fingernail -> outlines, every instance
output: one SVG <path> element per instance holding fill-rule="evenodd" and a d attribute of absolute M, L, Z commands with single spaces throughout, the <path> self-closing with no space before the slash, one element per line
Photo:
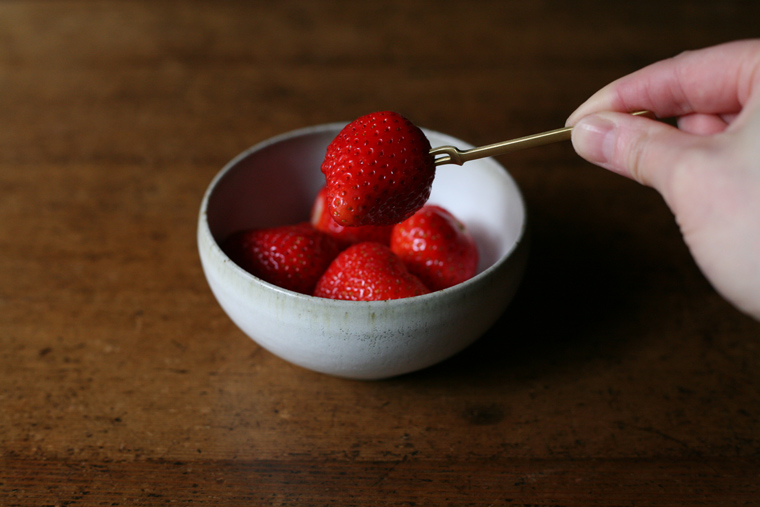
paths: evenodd
<path fill-rule="evenodd" d="M 602 165 L 607 163 L 612 159 L 615 140 L 614 137 L 615 124 L 611 121 L 596 115 L 590 115 L 580 120 L 576 125 L 573 130 L 572 136 L 573 144 L 578 154 L 590 162 Z"/>

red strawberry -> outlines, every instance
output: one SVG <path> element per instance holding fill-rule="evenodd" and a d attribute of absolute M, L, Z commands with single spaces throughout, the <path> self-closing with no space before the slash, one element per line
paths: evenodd
<path fill-rule="evenodd" d="M 329 145 L 321 169 L 326 178 L 328 190 L 327 202 L 334 219 L 343 226 L 378 225 L 388 225 L 397 223 L 407 218 L 424 205 L 429 196 L 435 173 L 434 157 L 430 153 L 430 143 L 422 131 L 406 118 L 394 112 L 377 112 L 359 118 L 347 125 Z"/>
<path fill-rule="evenodd" d="M 399 258 L 394 255 L 388 247 L 375 242 L 366 242 L 353 245 L 339 254 L 318 282 L 314 292 L 315 296 L 334 299 L 367 301 L 397 299 L 430 293 L 420 280 L 408 272 Z"/>
<path fill-rule="evenodd" d="M 316 230 L 308 222 L 298 224 L 266 229 L 257 229 L 238 232 L 229 237 L 222 246 L 223 250 L 236 263 L 255 276 L 280 287 L 304 294 L 311 294 L 316 283 L 340 250 L 336 242 L 328 235 Z"/>
<path fill-rule="evenodd" d="M 463 224 L 445 209 L 434 205 L 426 205 L 412 217 L 394 227 L 391 238 L 391 250 L 400 257 L 410 271 L 422 280 L 424 284 L 432 290 L 440 290 L 460 283 L 472 277 L 476 272 L 478 261 L 478 251 L 474 240 Z"/>
<path fill-rule="evenodd" d="M 332 237 L 344 248 L 356 243 L 371 241 L 381 243 L 387 246 L 390 244 L 390 237 L 393 225 L 377 226 L 370 225 L 351 227 L 345 227 L 337 223 L 328 212 L 326 204 L 327 188 L 323 187 L 318 194 L 314 202 L 311 215 L 311 223 L 315 228 L 324 232 Z"/>

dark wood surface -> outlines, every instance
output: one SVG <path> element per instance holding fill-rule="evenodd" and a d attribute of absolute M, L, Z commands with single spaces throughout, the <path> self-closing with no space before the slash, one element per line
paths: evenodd
<path fill-rule="evenodd" d="M 304 126 L 346 120 L 380 109 L 398 110 L 420 125 L 480 144 L 555 128 L 591 93 L 614 78 L 681 51 L 759 34 L 760 3 L 747 1 L 527 2 L 491 1 L 298 2 L 0 1 L 0 506 L 85 505 L 470 505 L 571 506 L 760 505 L 760 325 L 723 302 L 695 267 L 667 208 L 656 193 L 583 162 L 566 142 L 500 158 L 525 192 L 533 232 L 528 273 L 514 302 L 496 326 L 466 352 L 425 371 L 381 382 L 344 381 L 294 367 L 262 350 L 228 321 L 205 283 L 195 245 L 196 218 L 203 191 L 222 165 L 242 150 L 270 136 Z"/>

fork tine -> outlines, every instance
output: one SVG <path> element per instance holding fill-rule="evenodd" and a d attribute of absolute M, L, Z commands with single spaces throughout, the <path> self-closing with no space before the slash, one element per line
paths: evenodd
<path fill-rule="evenodd" d="M 435 165 L 452 164 L 463 165 L 463 161 L 461 157 L 461 151 L 453 146 L 442 146 L 430 150 L 429 153 L 435 157 Z M 442 155 L 439 158 L 438 155 Z"/>

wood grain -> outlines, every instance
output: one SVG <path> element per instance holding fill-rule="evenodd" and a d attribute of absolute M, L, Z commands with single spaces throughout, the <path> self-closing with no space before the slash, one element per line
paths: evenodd
<path fill-rule="evenodd" d="M 681 51 L 759 34 L 760 4 L 736 0 L 614 3 L 590 0 L 569 3 L 493 1 L 288 2 L 0 1 L 0 505 L 542 505 L 577 506 L 754 505 L 760 494 L 760 325 L 732 308 L 706 282 L 691 259 L 671 215 L 658 194 L 584 163 L 566 143 L 500 157 L 528 201 L 532 247 L 528 273 L 513 305 L 482 339 L 458 356 L 425 371 L 381 382 L 354 382 L 327 377 L 289 365 L 258 347 L 225 318 L 204 281 L 195 245 L 195 226 L 202 193 L 221 166 L 243 149 L 270 136 L 304 126 L 351 119 L 373 110 L 396 109 L 423 126 L 482 144 L 559 127 L 578 104 L 609 80 Z"/>

